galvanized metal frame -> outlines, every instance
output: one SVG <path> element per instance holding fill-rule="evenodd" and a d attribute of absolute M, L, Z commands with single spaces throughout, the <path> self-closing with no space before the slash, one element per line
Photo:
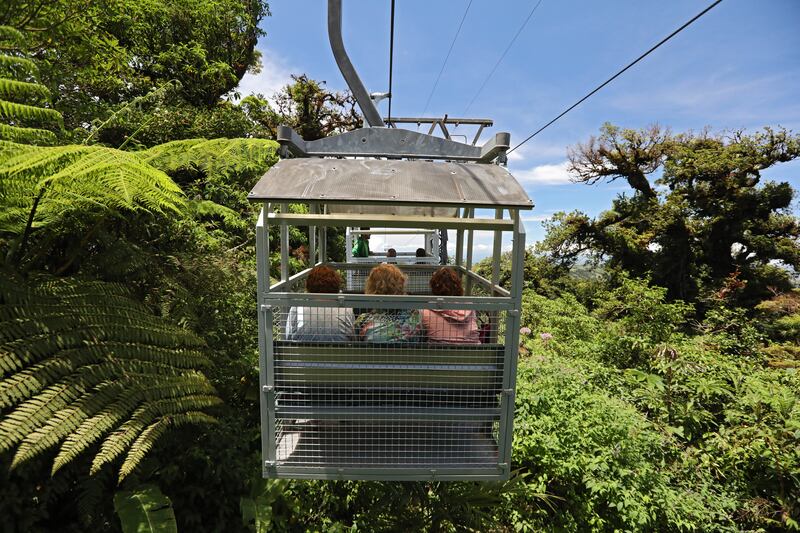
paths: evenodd
<path fill-rule="evenodd" d="M 513 221 L 502 219 L 502 209 L 499 209 L 500 214 L 498 218 L 492 219 L 475 218 L 471 219 L 440 217 L 416 217 L 389 215 L 330 214 L 322 215 L 316 214 L 268 213 L 269 222 L 284 225 L 304 226 L 308 225 L 345 227 L 350 226 L 377 226 L 391 228 L 430 228 L 435 229 L 442 228 L 455 229 L 492 230 L 498 233 L 513 230 Z"/>
<path fill-rule="evenodd" d="M 475 146 L 443 138 L 403 129 L 391 128 L 363 128 L 334 136 L 311 141 L 305 140 L 289 126 L 279 126 L 276 137 L 285 154 L 297 157 L 381 157 L 490 163 L 507 152 L 510 146 L 510 134 L 506 132 L 498 132 L 481 146 Z"/>
<path fill-rule="evenodd" d="M 273 443 L 275 439 L 275 422 L 274 403 L 274 367 L 272 335 L 267 336 L 267 324 L 271 328 L 273 317 L 265 298 L 269 291 L 270 274 L 269 261 L 269 236 L 267 219 L 265 215 L 269 208 L 269 204 L 264 204 L 260 212 L 256 226 L 257 295 L 258 307 L 259 372 L 260 406 L 260 415 L 262 431 L 262 454 L 263 462 L 262 473 L 264 477 L 268 476 L 270 467 L 274 465 L 276 457 Z"/>
<path fill-rule="evenodd" d="M 387 117 L 383 119 L 387 126 L 395 127 L 399 124 L 416 124 L 418 127 L 423 124 L 431 124 L 427 135 L 432 135 L 438 125 L 445 138 L 450 139 L 452 135 L 446 125 L 453 125 L 457 127 L 461 125 L 477 125 L 478 127 L 471 143 L 472 147 L 476 145 L 479 139 L 481 134 L 485 128 L 493 126 L 493 120 L 489 119 L 473 118 L 453 118 L 446 115 L 443 117 L 436 117 L 426 118 L 420 117 L 416 118 L 406 117 Z"/>
<path fill-rule="evenodd" d="M 510 292 L 461 265 L 456 267 L 470 282 L 482 287 L 490 296 L 443 297 L 428 295 L 311 294 L 293 291 L 294 287 L 308 276 L 310 268 L 289 277 L 281 265 L 282 280 L 269 287 L 269 222 L 279 223 L 281 238 L 288 237 L 289 224 L 319 226 L 321 230 L 332 225 L 361 225 L 367 219 L 349 216 L 346 220 L 318 215 L 309 217 L 272 213 L 268 203 L 263 205 L 256 228 L 258 279 L 260 373 L 262 434 L 262 448 L 265 477 L 287 477 L 305 479 L 418 480 L 500 480 L 508 478 L 513 422 L 515 383 L 525 237 L 518 210 L 510 210 L 511 220 L 485 219 L 498 234 L 511 230 L 513 237 L 512 266 L 513 278 Z M 305 304 L 320 307 L 338 307 L 388 309 L 414 309 L 425 308 L 472 309 L 494 313 L 502 312 L 506 314 L 505 346 L 503 354 L 503 392 L 500 406 L 498 464 L 491 468 L 461 466 L 454 468 L 404 468 L 388 465 L 384 468 L 370 468 L 282 465 L 276 464 L 275 366 L 271 339 L 272 309 Z M 462 218 L 438 220 L 439 224 L 463 229 L 469 239 L 475 227 Z M 399 221 L 395 227 L 419 226 L 421 217 L 407 217 L 415 219 Z M 430 265 L 402 265 L 410 271 L 430 269 Z M 474 210 L 466 209 L 463 214 L 467 217 L 474 216 Z M 329 263 L 335 267 L 346 268 L 346 264 Z M 467 262 L 471 266 L 471 254 L 467 251 Z M 503 210 L 498 210 L 495 217 L 503 217 Z M 334 416 L 319 412 L 320 417 Z M 311 210 L 325 211 L 325 206 Z M 369 224 L 373 224 L 375 216 L 371 216 Z"/>

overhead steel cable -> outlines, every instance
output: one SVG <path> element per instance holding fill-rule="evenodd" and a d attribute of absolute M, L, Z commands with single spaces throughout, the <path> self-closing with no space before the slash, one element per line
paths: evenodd
<path fill-rule="evenodd" d="M 512 152 L 530 140 L 596 93 L 622 74 L 675 36 L 719 4 L 723 0 L 716 0 L 703 10 L 638 57 L 600 85 L 565 110 L 518 144 L 509 150 L 507 154 Z"/>
<path fill-rule="evenodd" d="M 388 122 L 391 123 L 392 92 L 393 68 L 393 59 L 394 37 L 395 15 L 395 0 L 391 0 L 390 31 L 389 71 L 388 90 Z"/>
<path fill-rule="evenodd" d="M 491 78 L 526 26 L 531 19 L 543 0 L 539 0 L 530 12 L 514 36 L 509 43 L 504 51 L 482 83 L 479 88 L 466 107 L 462 115 L 467 117 L 467 113 L 475 101 L 482 92 L 488 82 Z"/>
<path fill-rule="evenodd" d="M 426 101 L 422 114 L 420 116 L 424 117 L 433 96 L 438 86 L 441 77 L 444 71 L 455 44 L 460 33 L 467 15 L 474 0 L 470 0 L 461 18 L 457 31 L 454 36 L 436 79 Z"/>

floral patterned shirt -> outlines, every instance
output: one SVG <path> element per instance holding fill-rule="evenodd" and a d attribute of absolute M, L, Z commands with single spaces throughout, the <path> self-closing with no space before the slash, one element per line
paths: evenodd
<path fill-rule="evenodd" d="M 418 342 L 422 340 L 421 316 L 417 310 L 374 310 L 362 314 L 356 319 L 355 330 L 358 337 L 367 342 L 383 343 L 388 342 Z"/>

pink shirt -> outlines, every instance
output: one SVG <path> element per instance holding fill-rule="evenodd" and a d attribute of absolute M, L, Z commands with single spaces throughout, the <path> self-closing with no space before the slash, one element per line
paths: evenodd
<path fill-rule="evenodd" d="M 475 310 L 439 310 L 425 309 L 421 311 L 423 328 L 429 341 L 435 343 L 470 344 L 479 344 L 480 338 Z"/>

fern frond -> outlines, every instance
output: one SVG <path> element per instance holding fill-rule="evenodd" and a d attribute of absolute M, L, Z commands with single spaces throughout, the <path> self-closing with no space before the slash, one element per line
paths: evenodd
<path fill-rule="evenodd" d="M 18 234 L 24 230 L 26 220 L 37 195 L 41 195 L 33 225 L 38 228 L 56 224 L 75 213 L 79 213 L 84 219 L 92 213 L 113 214 L 141 211 L 164 213 L 168 212 L 179 213 L 184 205 L 183 192 L 166 174 L 142 162 L 135 154 L 100 146 L 73 146 L 44 147 L 34 151 L 25 151 L 0 164 L 0 197 L 5 205 L 4 214 L 0 214 L 0 232 Z"/>
<path fill-rule="evenodd" d="M 196 218 L 200 219 L 205 218 L 217 218 L 221 219 L 225 227 L 232 229 L 245 229 L 250 226 L 241 217 L 237 212 L 227 207 L 209 200 L 190 200 L 189 206 Z"/>
<path fill-rule="evenodd" d="M 44 145 L 48 145 L 55 144 L 57 137 L 53 132 L 43 129 L 12 126 L 0 124 L 0 140 L 10 141 L 16 143 L 24 143 Z"/>
<path fill-rule="evenodd" d="M 8 101 L 22 103 L 33 101 L 46 100 L 50 99 L 50 91 L 44 86 L 39 84 L 8 79 L 0 77 L 0 98 Z"/>
<path fill-rule="evenodd" d="M 25 40 L 24 34 L 20 31 L 13 27 L 5 25 L 0 25 L 0 43 L 9 43 L 13 45 L 20 46 L 24 44 Z"/>
<path fill-rule="evenodd" d="M 31 123 L 45 123 L 62 124 L 62 116 L 58 111 L 51 109 L 38 107 L 4 100 L 0 100 L 0 118 L 9 121 Z"/>
<path fill-rule="evenodd" d="M 178 426 L 187 424 L 210 423 L 215 423 L 216 420 L 201 412 L 188 412 L 164 417 L 147 427 L 132 444 L 124 461 L 120 469 L 119 480 L 120 482 L 132 472 L 150 450 L 157 439 L 171 426 Z"/>
<path fill-rule="evenodd" d="M 0 55 L 0 73 L 5 76 L 24 77 L 30 77 L 36 75 L 38 70 L 34 62 L 29 59 L 23 57 L 6 55 Z"/>
<path fill-rule="evenodd" d="M 117 395 L 124 392 L 124 385 L 120 382 L 107 382 L 95 388 L 92 392 L 83 394 L 79 400 L 58 411 L 43 425 L 25 436 L 19 444 L 12 462 L 12 468 L 55 446 L 74 431 L 82 421 L 91 416 L 92 413 L 114 400 Z"/>
<path fill-rule="evenodd" d="M 171 175 L 186 170 L 226 176 L 244 175 L 249 176 L 260 174 L 264 172 L 278 160 L 277 152 L 279 145 L 273 140 L 245 138 L 237 139 L 220 138 L 211 140 L 197 139 L 178 141 L 163 144 L 138 153 L 143 160 Z"/>
<path fill-rule="evenodd" d="M 95 282 L 51 279 L 23 282 L 11 273 L 0 272 L 0 366 L 5 374 L 0 381 L 0 452 L 14 450 L 12 468 L 60 445 L 53 466 L 53 473 L 100 443 L 100 449 L 93 461 L 92 472 L 127 453 L 148 426 L 165 419 L 206 422 L 213 419 L 201 412 L 221 403 L 210 381 L 196 369 L 210 364 L 202 351 L 203 341 L 196 336 L 148 313 L 144 306 L 130 299 L 125 287 Z M 133 468 L 160 433 L 153 430 L 131 456 L 127 468 Z"/>

